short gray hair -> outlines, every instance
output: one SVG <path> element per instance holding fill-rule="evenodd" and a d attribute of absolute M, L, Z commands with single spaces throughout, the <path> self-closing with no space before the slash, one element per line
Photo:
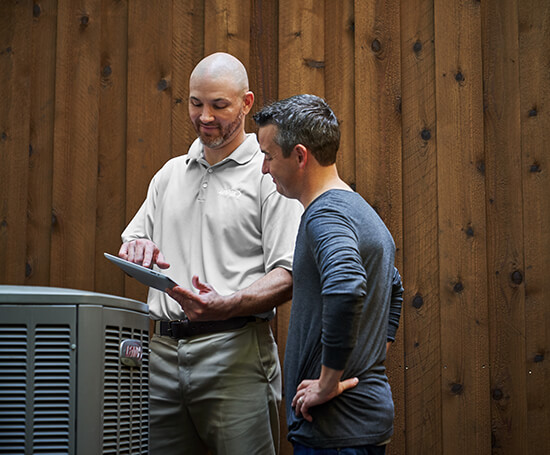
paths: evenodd
<path fill-rule="evenodd" d="M 340 129 L 338 120 L 330 107 L 325 100 L 317 96 L 308 94 L 303 94 L 290 97 L 273 103 L 263 108 L 252 117 L 260 128 L 272 124 L 277 127 L 277 132 L 274 138 L 275 143 L 281 147 L 284 157 L 288 157 L 296 144 L 302 144 L 310 150 L 320 165 L 327 166 L 335 163 L 340 141 Z"/>

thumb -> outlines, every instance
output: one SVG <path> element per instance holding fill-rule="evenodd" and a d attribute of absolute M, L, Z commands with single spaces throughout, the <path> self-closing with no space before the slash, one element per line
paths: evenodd
<path fill-rule="evenodd" d="M 166 269 L 170 267 L 170 264 L 167 262 L 166 261 L 162 253 L 159 250 L 156 256 L 155 261 L 158 267 L 162 269 Z"/>
<path fill-rule="evenodd" d="M 342 392 L 349 389 L 353 388 L 358 385 L 359 379 L 356 377 L 352 378 L 350 378 L 340 382 L 340 387 Z"/>
<path fill-rule="evenodd" d="M 192 276 L 192 283 L 195 288 L 200 292 L 198 293 L 206 293 L 211 291 L 211 287 L 208 285 L 200 281 L 197 275 Z"/>

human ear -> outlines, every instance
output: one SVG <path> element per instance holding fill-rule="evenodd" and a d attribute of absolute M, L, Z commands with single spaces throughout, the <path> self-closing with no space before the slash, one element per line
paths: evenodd
<path fill-rule="evenodd" d="M 243 96 L 243 101 L 245 112 L 245 116 L 250 111 L 253 105 L 254 101 L 254 95 L 252 91 L 247 91 Z"/>
<path fill-rule="evenodd" d="M 297 144 L 294 148 L 294 151 L 296 156 L 297 162 L 300 167 L 304 167 L 306 164 L 308 159 L 308 155 L 309 151 L 308 150 L 305 146 L 301 144 Z"/>

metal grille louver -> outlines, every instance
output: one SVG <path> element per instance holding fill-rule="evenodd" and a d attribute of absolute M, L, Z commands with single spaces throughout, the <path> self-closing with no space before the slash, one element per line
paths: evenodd
<path fill-rule="evenodd" d="M 19 455 L 25 453 L 25 441 L 26 387 L 28 379 L 27 374 L 27 326 L 9 326 L 0 326 L 0 454 Z"/>
<path fill-rule="evenodd" d="M 32 444 L 32 454 L 68 454 L 70 450 L 71 402 L 71 386 L 70 382 L 71 366 L 71 335 L 69 326 L 39 325 L 29 327 L 21 325 L 8 325 L 0 327 L 0 454 L 16 455 L 29 453 L 26 449 L 28 444 Z M 31 442 L 25 437 L 27 427 L 33 429 Z"/>
<path fill-rule="evenodd" d="M 148 385 L 149 336 L 148 331 L 144 330 L 107 326 L 105 334 L 105 363 L 104 398 L 103 454 L 131 455 L 148 454 Z M 142 343 L 143 355 L 141 368 L 134 368 L 123 365 L 120 361 L 119 352 L 120 343 L 126 339 L 133 339 L 138 340 Z"/>
<path fill-rule="evenodd" d="M 33 454 L 60 454 L 69 453 L 70 445 L 69 439 L 71 422 L 71 334 L 69 326 L 60 327 L 37 325 L 35 335 L 35 343 L 33 403 Z"/>

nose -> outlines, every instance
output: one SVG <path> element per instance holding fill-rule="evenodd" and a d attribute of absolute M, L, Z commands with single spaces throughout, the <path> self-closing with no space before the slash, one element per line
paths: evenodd
<path fill-rule="evenodd" d="M 204 105 L 201 111 L 200 117 L 200 121 L 203 123 L 208 123 L 214 120 L 214 115 L 213 115 L 211 110 L 208 106 Z"/>
<path fill-rule="evenodd" d="M 263 174 L 268 174 L 269 172 L 269 166 L 268 162 L 264 156 L 264 159 L 262 165 L 262 169 L 261 169 Z"/>

